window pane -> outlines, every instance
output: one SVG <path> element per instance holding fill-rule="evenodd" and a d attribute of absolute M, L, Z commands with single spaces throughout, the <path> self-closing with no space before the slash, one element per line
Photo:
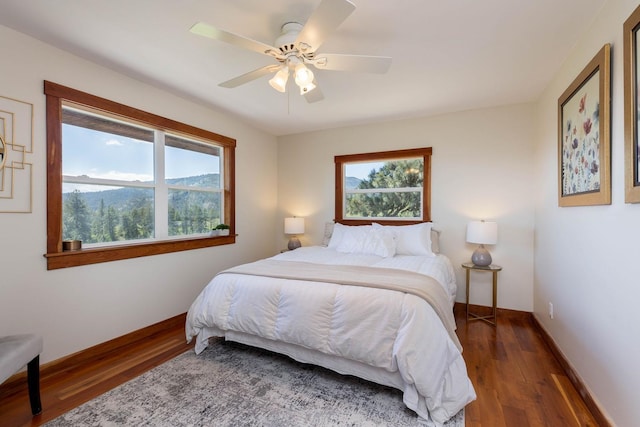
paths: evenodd
<path fill-rule="evenodd" d="M 403 218 L 420 219 L 422 214 L 421 203 L 421 191 L 412 191 L 410 192 L 375 192 L 354 194 L 350 193 L 346 194 L 345 218 L 353 219 L 356 218 Z"/>
<path fill-rule="evenodd" d="M 93 243 L 145 239 L 154 237 L 154 194 L 153 189 L 130 187 L 116 187 L 100 185 L 70 184 L 66 183 L 63 186 L 63 240 L 81 240 L 85 243 Z"/>
<path fill-rule="evenodd" d="M 423 162 L 422 158 L 416 158 L 412 159 L 394 160 L 382 162 L 349 163 L 345 165 L 345 189 L 386 188 L 396 188 L 419 187 L 423 186 Z"/>
<path fill-rule="evenodd" d="M 421 191 L 406 191 L 410 189 L 422 189 L 424 162 L 422 158 L 413 158 L 411 159 L 392 160 L 381 162 L 357 162 L 345 164 L 344 190 L 345 198 L 345 218 L 422 218 Z"/>
<path fill-rule="evenodd" d="M 221 159 L 220 152 L 220 148 L 209 144 L 200 143 L 171 135 L 167 135 L 165 142 L 165 178 L 168 185 L 207 188 L 220 188 L 220 165 Z"/>
<path fill-rule="evenodd" d="M 146 182 L 153 181 L 153 148 L 154 130 L 133 126 L 103 117 L 71 109 L 64 107 L 63 113 L 62 138 L 63 142 L 62 157 L 62 174 L 68 176 L 84 176 L 94 178 L 119 180 L 133 182 L 137 181 Z"/>
<path fill-rule="evenodd" d="M 200 233 L 206 233 L 223 221 L 221 213 L 221 193 L 217 192 L 189 191 L 181 190 L 169 190 L 169 215 L 168 220 L 169 236 L 176 236 Z"/>

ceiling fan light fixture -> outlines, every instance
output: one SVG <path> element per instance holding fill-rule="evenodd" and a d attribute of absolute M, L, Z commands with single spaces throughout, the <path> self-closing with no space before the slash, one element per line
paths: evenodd
<path fill-rule="evenodd" d="M 296 84 L 301 88 L 308 85 L 312 83 L 314 79 L 314 75 L 312 71 L 305 66 L 301 61 L 295 67 L 294 73 L 295 79 Z"/>
<path fill-rule="evenodd" d="M 286 85 L 288 80 L 289 74 L 288 68 L 284 65 L 275 75 L 274 77 L 269 80 L 270 85 L 279 92 L 284 93 L 286 90 Z"/>
<path fill-rule="evenodd" d="M 300 94 L 303 95 L 315 89 L 316 88 L 316 84 L 312 81 L 302 86 L 300 86 Z"/>

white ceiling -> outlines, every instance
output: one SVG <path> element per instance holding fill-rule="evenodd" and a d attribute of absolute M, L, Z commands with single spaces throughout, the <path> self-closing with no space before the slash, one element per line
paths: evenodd
<path fill-rule="evenodd" d="M 256 127 L 278 136 L 282 135 L 376 121 L 422 116 L 536 100 L 575 44 L 585 33 L 606 0 L 352 0 L 357 8 L 317 52 L 385 56 L 394 58 L 389 72 L 383 75 L 323 70 L 314 70 L 325 100 L 310 105 L 294 89 L 283 95 L 269 86 L 267 76 L 233 89 L 220 88 L 217 84 L 275 61 L 266 56 L 192 34 L 188 31 L 195 22 L 202 21 L 230 32 L 273 45 L 283 23 L 293 21 L 304 23 L 321 0 L 0 0 L 0 24 L 11 28 L 133 77 L 200 103 L 233 113 Z"/>

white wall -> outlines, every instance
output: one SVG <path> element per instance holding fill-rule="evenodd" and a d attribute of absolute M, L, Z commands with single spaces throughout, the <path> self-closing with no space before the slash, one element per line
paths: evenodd
<path fill-rule="evenodd" d="M 40 333 L 44 338 L 44 351 L 40 360 L 47 362 L 187 311 L 190 304 L 214 273 L 226 267 L 273 254 L 276 246 L 272 235 L 276 225 L 277 149 L 275 137 L 257 131 L 223 113 L 200 106 L 71 55 L 0 25 L 0 56 L 4 58 L 0 83 L 0 95 L 34 104 L 33 205 L 32 213 L 0 213 L 0 335 L 27 332 Z M 237 244 L 51 271 L 46 271 L 46 200 L 45 101 L 42 83 L 45 79 L 237 139 L 236 182 Z"/>
<path fill-rule="evenodd" d="M 270 255 L 286 245 L 282 218 L 291 215 L 305 216 L 307 231 L 301 240 L 306 245 L 320 243 L 324 222 L 334 219 L 334 155 L 433 146 L 432 181 L 432 217 L 442 231 L 442 251 L 452 259 L 458 276 L 458 301 L 464 300 L 464 278 L 459 264 L 469 259 L 474 247 L 464 242 L 465 225 L 470 219 L 485 218 L 499 221 L 499 243 L 490 249 L 496 263 L 501 264 L 498 306 L 534 312 L 617 426 L 633 426 L 640 421 L 636 387 L 640 382 L 640 333 L 635 313 L 640 296 L 638 250 L 640 205 L 624 204 L 622 24 L 638 3 L 632 0 L 608 1 L 595 25 L 590 27 L 536 105 L 518 105 L 287 136 L 277 139 L 253 129 L 222 112 L 205 108 L 81 59 L 0 26 L 0 53 L 5 60 L 0 81 L 0 95 L 34 103 L 33 213 L 0 215 L 0 335 L 30 331 L 44 335 L 46 347 L 41 359 L 46 362 L 186 311 L 195 296 L 214 273 L 228 266 Z M 238 141 L 236 170 L 238 243 L 233 245 L 53 271 L 46 271 L 46 193 L 44 101 L 42 81 L 47 79 L 234 138 Z M 557 98 L 598 50 L 607 42 L 613 43 L 612 134 L 613 202 L 611 206 L 562 208 L 557 207 Z M 490 304 L 489 277 L 477 276 L 474 297 L 479 304 Z M 554 302 L 555 319 L 547 318 L 547 302 Z"/>
<path fill-rule="evenodd" d="M 534 314 L 553 338 L 591 392 L 617 426 L 640 426 L 640 407 L 638 403 L 638 385 L 640 381 L 640 328 L 637 314 L 640 297 L 639 226 L 640 204 L 630 205 L 624 203 L 623 34 L 623 23 L 639 3 L 629 0 L 608 1 L 595 24 L 585 30 L 585 34 L 541 98 L 538 105 L 538 132 L 536 151 L 535 181 L 537 185 L 536 208 Z M 560 208 L 557 201 L 557 99 L 605 43 L 612 43 L 612 119 L 611 123 L 612 169 L 612 204 L 608 206 L 574 207 Z M 548 302 L 554 305 L 554 320 L 548 318 Z"/>
<path fill-rule="evenodd" d="M 278 147 L 279 178 L 278 187 L 280 218 L 291 215 L 306 217 L 306 233 L 300 238 L 304 246 L 321 242 L 324 223 L 334 218 L 334 156 L 338 155 L 433 146 L 432 165 L 432 218 L 441 231 L 442 251 L 452 259 L 458 278 L 458 301 L 464 301 L 464 278 L 460 263 L 468 261 L 475 247 L 465 242 L 466 224 L 471 219 L 493 219 L 499 223 L 499 243 L 490 249 L 495 263 L 504 267 L 499 276 L 498 306 L 518 310 L 533 311 L 533 231 L 534 211 L 531 196 L 534 186 L 531 178 L 533 174 L 533 105 L 517 105 L 498 108 L 464 112 L 428 118 L 406 120 L 280 137 Z M 474 273 L 473 303 L 491 305 L 490 274 Z M 287 241 L 280 224 L 277 239 L 284 248 Z"/>

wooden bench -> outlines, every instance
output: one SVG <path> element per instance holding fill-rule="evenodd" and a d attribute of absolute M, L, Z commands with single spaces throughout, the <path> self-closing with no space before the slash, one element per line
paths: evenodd
<path fill-rule="evenodd" d="M 26 364 L 30 404 L 33 416 L 39 414 L 42 410 L 40 397 L 39 364 L 39 356 L 42 351 L 43 345 L 42 337 L 32 334 L 23 334 L 10 336 L 0 337 L 0 384 L 22 369 Z"/>

